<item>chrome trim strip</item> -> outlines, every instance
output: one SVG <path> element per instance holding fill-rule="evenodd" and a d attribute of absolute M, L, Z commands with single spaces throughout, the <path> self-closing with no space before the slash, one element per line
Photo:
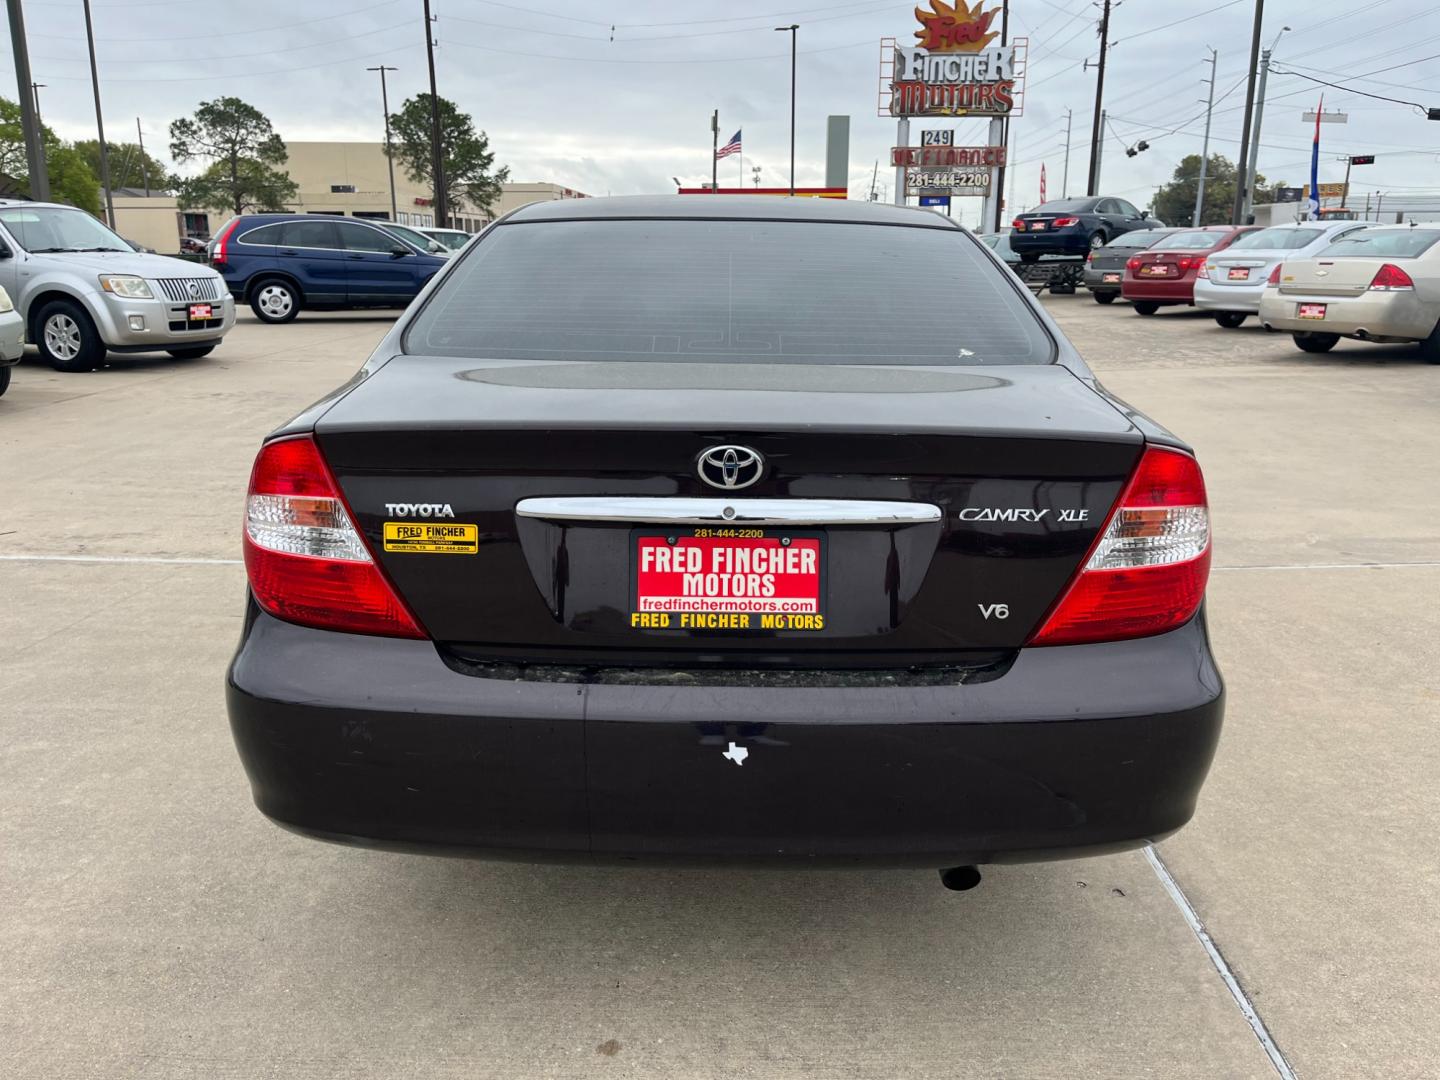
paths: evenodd
<path fill-rule="evenodd" d="M 933 504 L 914 502 L 826 499 L 643 497 L 546 497 L 522 499 L 516 506 L 516 516 L 561 521 L 620 522 L 706 525 L 785 525 L 798 526 L 907 525 L 942 521 L 942 511 Z"/>

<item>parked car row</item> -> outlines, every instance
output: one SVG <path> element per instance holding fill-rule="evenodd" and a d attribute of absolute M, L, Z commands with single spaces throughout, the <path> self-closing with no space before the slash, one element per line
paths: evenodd
<path fill-rule="evenodd" d="M 404 307 L 470 236 L 451 229 L 417 230 L 391 223 L 330 216 L 294 214 L 248 215 L 231 219 L 205 248 L 208 265 L 161 255 L 123 238 L 87 212 L 63 204 L 0 199 L 0 394 L 8 388 L 12 370 L 28 340 L 55 370 L 77 372 L 99 367 L 107 353 L 164 352 L 183 361 L 209 355 L 234 324 L 236 299 L 248 302 L 260 320 L 275 323 L 291 321 L 302 308 Z"/>
<path fill-rule="evenodd" d="M 1219 326 L 1232 329 L 1257 316 L 1266 330 L 1290 332 L 1298 348 L 1308 352 L 1328 352 L 1343 337 L 1382 343 L 1416 342 L 1426 360 L 1440 364 L 1440 225 L 1381 226 L 1365 221 L 1317 221 L 1267 227 L 1229 225 L 1127 232 L 1089 254 L 1082 280 L 1098 304 L 1127 299 L 1139 315 L 1152 316 L 1163 306 L 1190 305 L 1212 313 Z"/>

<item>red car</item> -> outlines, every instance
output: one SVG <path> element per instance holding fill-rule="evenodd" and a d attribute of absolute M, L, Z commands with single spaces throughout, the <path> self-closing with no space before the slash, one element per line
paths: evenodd
<path fill-rule="evenodd" d="M 1193 290 L 1198 270 L 1205 265 L 1206 257 L 1227 247 L 1242 234 L 1257 230 L 1257 226 L 1218 225 L 1178 230 L 1163 238 L 1151 247 L 1128 258 L 1121 286 L 1121 297 L 1133 302 L 1134 311 L 1142 315 L 1153 315 L 1161 306 L 1182 304 L 1193 305 Z"/>

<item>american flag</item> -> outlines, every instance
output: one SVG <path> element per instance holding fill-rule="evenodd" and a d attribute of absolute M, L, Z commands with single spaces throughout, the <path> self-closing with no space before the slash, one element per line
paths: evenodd
<path fill-rule="evenodd" d="M 1043 162 L 1040 170 L 1039 193 L 1040 201 L 1043 205 L 1047 200 L 1046 179 L 1046 172 L 1044 163 Z"/>
<path fill-rule="evenodd" d="M 742 151 L 741 131 L 737 130 L 733 137 L 723 146 L 716 150 L 715 155 L 717 160 Z"/>

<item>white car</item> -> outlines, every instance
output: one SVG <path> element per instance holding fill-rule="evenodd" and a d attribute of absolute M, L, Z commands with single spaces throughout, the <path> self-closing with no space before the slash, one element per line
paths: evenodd
<path fill-rule="evenodd" d="M 1440 364 L 1440 224 L 1369 228 L 1346 235 L 1308 259 L 1283 262 L 1270 273 L 1258 315 L 1266 329 L 1291 332 L 1299 349 L 1317 354 L 1331 350 L 1341 337 L 1384 343 L 1416 342 L 1425 361 Z"/>
<path fill-rule="evenodd" d="M 1362 221 L 1317 222 L 1273 226 L 1241 235 L 1229 247 L 1207 259 L 1205 273 L 1194 282 L 1194 302 L 1198 308 L 1212 312 L 1218 325 L 1227 328 L 1238 328 L 1248 316 L 1258 314 L 1267 279 L 1276 265 L 1284 261 L 1306 258 L 1318 253 L 1340 237 L 1371 225 Z"/>
<path fill-rule="evenodd" d="M 24 321 L 16 310 L 8 293 L 0 286 L 0 396 L 5 393 L 10 384 L 12 369 L 22 356 L 24 348 Z"/>
<path fill-rule="evenodd" d="M 421 228 L 420 232 L 443 245 L 452 252 L 460 251 L 472 238 L 472 234 L 462 230 L 447 228 Z"/>

